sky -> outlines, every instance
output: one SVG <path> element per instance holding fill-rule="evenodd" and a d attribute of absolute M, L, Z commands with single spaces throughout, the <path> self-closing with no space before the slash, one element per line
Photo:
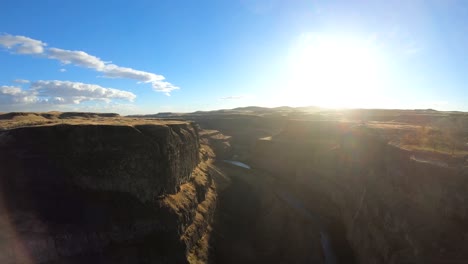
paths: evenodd
<path fill-rule="evenodd" d="M 319 106 L 333 108 L 388 108 L 454 110 L 468 111 L 468 2 L 463 0 L 401 1 L 214 0 L 210 1 L 151 0 L 115 1 L 45 1 L 1 0 L 0 5 L 0 112 L 19 111 L 86 111 L 115 112 L 123 114 L 148 114 L 160 112 L 184 112 L 230 108 L 253 105 L 270 107 L 281 106 Z"/>

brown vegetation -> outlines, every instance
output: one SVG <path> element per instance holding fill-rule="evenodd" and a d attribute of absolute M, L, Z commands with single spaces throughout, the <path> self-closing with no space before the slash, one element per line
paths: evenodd
<path fill-rule="evenodd" d="M 117 114 L 107 113 L 95 113 L 55 112 L 40 113 L 28 112 L 19 112 L 13 113 L 0 114 L 0 131 L 3 130 L 21 127 L 40 126 L 46 126 L 62 124 L 77 125 L 81 124 L 94 125 L 133 125 L 152 124 L 159 125 L 188 123 L 185 121 L 150 119 L 132 118 L 122 117 Z"/>
<path fill-rule="evenodd" d="M 449 126 L 435 127 L 422 126 L 416 130 L 407 132 L 401 139 L 401 146 L 406 149 L 424 151 L 431 151 L 446 154 L 461 156 L 468 154 L 468 149 L 465 142 L 466 136 L 463 130 L 456 126 Z"/>

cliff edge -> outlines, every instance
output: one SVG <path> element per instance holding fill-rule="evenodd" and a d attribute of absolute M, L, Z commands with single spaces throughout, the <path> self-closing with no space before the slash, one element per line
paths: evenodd
<path fill-rule="evenodd" d="M 187 257 L 209 228 L 216 201 L 216 191 L 207 166 L 212 157 L 207 154 L 201 155 L 198 126 L 190 122 L 150 120 L 125 118 L 114 115 L 89 116 L 76 113 L 22 114 L 15 113 L 0 119 L 0 189 L 1 232 L 0 263 L 139 263 L 147 261 L 161 263 L 187 263 Z"/>

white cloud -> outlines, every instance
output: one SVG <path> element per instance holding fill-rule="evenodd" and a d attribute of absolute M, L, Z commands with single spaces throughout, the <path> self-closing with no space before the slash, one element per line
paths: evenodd
<path fill-rule="evenodd" d="M 154 90 L 158 92 L 163 92 L 168 96 L 170 96 L 170 92 L 171 92 L 180 88 L 178 87 L 177 87 L 168 82 L 162 81 L 154 81 L 156 82 L 152 82 L 153 91 Z"/>
<path fill-rule="evenodd" d="M 168 82 L 164 81 L 166 77 L 148 72 L 136 70 L 131 68 L 121 67 L 114 64 L 106 64 L 103 69 L 97 71 L 103 72 L 105 77 L 114 78 L 122 78 L 133 79 L 143 83 L 151 83 L 153 90 L 158 92 L 162 92 L 169 96 L 172 91 L 180 88 Z"/>
<path fill-rule="evenodd" d="M 47 45 L 41 41 L 21 36 L 4 35 L 0 35 L 0 45 L 2 45 L 9 49 L 13 49 L 16 53 L 31 54 L 37 54 L 44 53 L 47 58 L 57 60 L 65 64 L 70 64 L 95 70 L 95 71 L 103 73 L 103 77 L 132 79 L 141 83 L 150 83 L 153 89 L 158 92 L 162 92 L 169 96 L 172 91 L 180 88 L 166 81 L 164 76 L 153 73 L 120 66 L 101 60 L 100 58 L 82 51 L 74 50 L 68 50 L 56 48 L 43 48 Z M 62 73 L 65 69 L 61 70 Z"/>
<path fill-rule="evenodd" d="M 4 107 L 10 105 L 45 105 L 49 104 L 60 105 L 79 104 L 86 101 L 93 101 L 110 103 L 114 100 L 124 100 L 133 102 L 136 97 L 136 95 L 130 92 L 111 88 L 107 88 L 92 84 L 88 84 L 77 82 L 51 80 L 53 81 L 41 81 L 32 82 L 30 86 L 27 90 L 14 86 L 0 86 L 0 101 Z"/>
<path fill-rule="evenodd" d="M 110 102 L 114 99 L 118 99 L 132 101 L 136 98 L 136 95 L 130 92 L 111 88 L 107 88 L 94 84 L 88 84 L 77 82 L 52 80 L 54 81 L 37 81 L 32 83 L 30 89 L 33 91 L 37 92 L 37 96 L 46 100 L 61 104 L 78 104 L 84 101 L 101 101 Z"/>
<path fill-rule="evenodd" d="M 26 104 L 33 103 L 37 101 L 37 99 L 36 95 L 32 92 L 28 91 L 24 91 L 21 87 L 11 86 L 0 86 L 0 101 L 3 105 L 14 104 Z"/>
<path fill-rule="evenodd" d="M 114 64 L 108 64 L 101 69 L 96 70 L 103 72 L 106 77 L 115 78 L 124 78 L 133 79 L 142 82 L 147 83 L 161 81 L 165 79 L 164 76 L 155 74 L 153 73 L 136 70 L 131 68 L 121 67 Z"/>
<path fill-rule="evenodd" d="M 80 51 L 76 51 L 66 50 L 55 48 L 47 48 L 47 54 L 48 58 L 50 58 L 58 60 L 65 64 L 73 64 L 79 66 L 90 68 L 98 70 L 104 68 L 105 64 L 101 59 L 95 56 L 87 54 L 86 52 Z"/>
<path fill-rule="evenodd" d="M 15 36 L 7 34 L 2 34 L 0 37 L 0 45 L 1 45 L 14 52 L 20 54 L 40 54 L 44 52 L 44 48 L 47 44 L 41 41 L 33 39 L 23 36 Z"/>
<path fill-rule="evenodd" d="M 142 83 L 150 83 L 155 91 L 164 93 L 169 96 L 172 91 L 180 88 L 168 82 L 164 81 L 165 77 L 154 73 L 137 70 L 127 67 L 123 67 L 110 63 L 104 62 L 99 58 L 82 51 L 75 51 L 52 48 L 48 48 L 48 57 L 54 59 L 58 60 L 65 64 L 72 64 L 83 67 L 90 68 L 103 73 L 104 77 L 113 78 L 119 78 L 132 79 Z"/>
<path fill-rule="evenodd" d="M 66 69 L 64 68 L 59 69 L 60 72 L 66 72 Z"/>
<path fill-rule="evenodd" d="M 29 80 L 21 79 L 15 79 L 14 81 L 15 83 L 19 83 L 23 84 L 30 83 L 30 81 Z"/>

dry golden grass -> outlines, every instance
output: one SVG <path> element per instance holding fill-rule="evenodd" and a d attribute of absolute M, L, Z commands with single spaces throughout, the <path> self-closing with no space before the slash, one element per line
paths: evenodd
<path fill-rule="evenodd" d="M 404 133 L 399 140 L 399 147 L 407 150 L 414 151 L 457 156 L 468 155 L 468 149 L 464 143 L 466 139 L 463 132 L 458 133 L 454 133 L 454 131 L 447 127 L 438 128 L 419 126 L 418 129 Z"/>
<path fill-rule="evenodd" d="M 369 122 L 367 125 L 367 127 L 375 129 L 394 130 L 416 130 L 420 128 L 420 126 L 418 125 L 407 124 L 403 123 L 393 122 Z"/>
<path fill-rule="evenodd" d="M 204 129 L 199 132 L 200 134 L 200 136 L 207 136 L 219 134 L 219 131 L 218 130 L 214 130 Z"/>
<path fill-rule="evenodd" d="M 191 205 L 195 202 L 196 196 L 196 191 L 195 186 L 190 182 L 184 184 L 180 186 L 180 191 L 175 194 L 166 196 L 163 200 L 162 203 L 172 209 L 176 213 L 180 216 L 186 211 L 190 209 Z"/>
<path fill-rule="evenodd" d="M 207 200 L 210 194 L 214 195 L 214 193 L 211 193 L 211 183 L 208 178 L 207 171 L 209 164 L 206 164 L 211 161 L 206 162 L 202 162 L 192 171 L 192 176 L 188 182 L 181 185 L 180 191 L 176 193 L 171 195 L 167 195 L 162 201 L 162 203 L 170 208 L 176 213 L 181 216 L 186 212 L 192 209 L 193 205 L 202 202 L 200 205 Z M 207 193 L 204 201 L 197 201 L 197 186 L 208 189 Z"/>
<path fill-rule="evenodd" d="M 399 146 L 399 147 L 406 150 L 414 151 L 431 152 L 447 155 L 462 156 L 468 155 L 468 151 L 466 150 L 462 150 L 458 149 L 453 151 L 448 148 L 440 147 L 435 148 L 425 145 L 411 145 L 403 144 Z"/>
<path fill-rule="evenodd" d="M 216 130 L 206 130 L 202 129 L 204 130 L 199 131 L 200 138 L 204 139 L 219 140 L 228 140 L 232 137 L 231 136 L 227 136 L 223 134 Z"/>
<path fill-rule="evenodd" d="M 188 254 L 187 259 L 189 263 L 194 264 L 200 264 L 207 263 L 209 258 L 209 246 L 211 235 L 211 233 L 212 229 L 210 225 L 208 228 L 208 232 L 198 241 L 196 245 Z"/>
<path fill-rule="evenodd" d="M 463 144 L 462 134 L 457 136 L 450 134 L 450 130 L 444 127 L 440 128 L 395 122 L 369 122 L 365 126 L 376 131 L 378 135 L 383 135 L 388 139 L 391 144 L 406 150 L 439 154 L 457 156 L 461 156 L 468 155 L 468 149 Z"/>
<path fill-rule="evenodd" d="M 205 157 L 192 172 L 192 176 L 187 183 L 181 185 L 180 191 L 175 194 L 166 196 L 162 201 L 163 206 L 170 208 L 177 215 L 181 222 L 187 221 L 187 216 L 191 215 L 193 218 L 182 234 L 180 238 L 187 246 L 192 246 L 187 254 L 187 259 L 189 263 L 207 263 L 209 256 L 209 245 L 211 230 L 211 224 L 217 200 L 217 195 L 215 182 L 210 180 L 209 174 L 212 174 L 214 153 L 212 149 L 207 145 L 202 144 L 200 149 L 201 155 Z M 203 198 L 199 200 L 200 195 L 199 191 L 205 191 Z"/>
<path fill-rule="evenodd" d="M 195 217 L 193 223 L 186 229 L 184 234 L 182 235 L 181 239 L 187 243 L 195 238 L 197 240 L 195 245 L 190 251 L 187 256 L 190 263 L 205 263 L 208 261 L 209 247 L 209 239 L 211 231 L 211 224 L 214 211 L 216 203 L 217 196 L 214 188 L 209 188 L 204 201 L 198 205 Z M 199 234 L 200 230 L 204 233 Z"/>
<path fill-rule="evenodd" d="M 188 123 L 183 121 L 150 119 L 134 118 L 115 116 L 117 117 L 104 117 L 86 113 L 79 113 L 75 116 L 65 117 L 60 116 L 65 113 L 55 112 L 49 112 L 47 113 L 20 113 L 7 116 L 11 114 L 4 114 L 0 119 L 0 130 L 12 129 L 20 127 L 43 126 L 48 126 L 64 124 L 73 125 L 121 125 L 130 126 L 146 124 L 164 125 L 169 124 L 179 124 Z M 83 117 L 78 115 L 83 114 Z"/>

